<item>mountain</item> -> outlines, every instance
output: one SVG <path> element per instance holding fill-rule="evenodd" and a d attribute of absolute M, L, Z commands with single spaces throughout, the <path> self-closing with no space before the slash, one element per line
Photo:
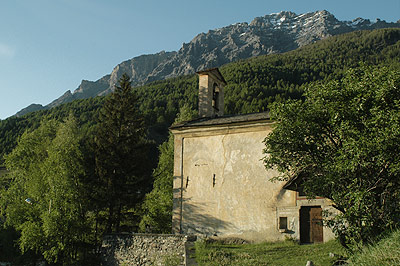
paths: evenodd
<path fill-rule="evenodd" d="M 242 114 L 266 111 L 276 101 L 301 98 L 305 88 L 314 84 L 320 84 L 341 79 L 346 71 L 350 68 L 356 69 L 363 65 L 378 66 L 389 66 L 394 69 L 400 70 L 400 28 L 357 31 L 333 36 L 295 50 L 280 54 L 264 55 L 241 60 L 223 65 L 220 70 L 227 82 L 224 95 L 225 114 Z M 165 141 L 168 135 L 168 128 L 174 121 L 177 115 L 183 106 L 196 111 L 198 103 L 198 80 L 196 74 L 191 74 L 162 80 L 135 87 L 134 92 L 140 99 L 139 108 L 142 114 L 149 133 L 149 137 L 157 145 Z M 48 109 L 30 113 L 21 117 L 14 116 L 0 121 L 0 167 L 4 161 L 4 155 L 12 151 L 23 132 L 37 128 L 43 119 L 54 119 L 62 121 L 72 113 L 85 131 L 91 132 L 98 121 L 99 111 L 106 97 L 95 97 L 77 100 Z"/>
<path fill-rule="evenodd" d="M 26 114 L 37 111 L 44 109 L 44 107 L 40 104 L 30 104 L 30 105 L 22 109 L 18 112 L 16 114 L 17 117 L 19 117 L 25 114 Z"/>
<path fill-rule="evenodd" d="M 195 38 L 188 43 L 184 43 L 179 51 L 167 52 L 163 51 L 156 54 L 142 55 L 123 62 L 116 66 L 110 74 L 103 77 L 96 81 L 83 80 L 79 87 L 73 92 L 69 91 L 43 108 L 51 108 L 61 104 L 75 100 L 104 95 L 112 91 L 120 76 L 125 73 L 131 76 L 133 86 L 142 85 L 148 82 L 183 75 L 191 74 L 202 69 L 220 66 L 227 63 L 260 55 L 286 52 L 334 35 L 360 30 L 396 27 L 400 27 L 400 21 L 389 23 L 383 20 L 372 22 L 368 19 L 358 18 L 351 21 L 340 21 L 327 11 L 323 10 L 298 15 L 292 12 L 284 11 L 256 18 L 250 23 L 245 22 L 233 24 L 225 27 L 198 34 Z M 24 114 L 31 109 L 26 108 L 17 113 L 17 117 Z M 36 110 L 41 106 L 35 105 Z"/>

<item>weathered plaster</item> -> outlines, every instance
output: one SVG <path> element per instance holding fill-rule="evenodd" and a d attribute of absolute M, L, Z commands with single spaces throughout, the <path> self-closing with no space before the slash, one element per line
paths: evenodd
<path fill-rule="evenodd" d="M 173 228 L 174 232 L 179 233 L 224 237 L 237 237 L 250 241 L 269 241 L 284 240 L 286 235 L 299 240 L 299 213 L 301 206 L 320 206 L 324 209 L 329 208 L 329 203 L 323 199 L 314 201 L 298 200 L 296 192 L 283 189 L 284 182 L 272 182 L 268 180 L 277 174 L 277 172 L 265 169 L 262 158 L 265 156 L 262 152 L 265 147 L 263 141 L 273 129 L 273 124 L 270 120 L 259 121 L 199 127 L 176 128 L 172 130 L 175 137 L 174 195 Z M 288 230 L 283 231 L 278 229 L 280 216 L 287 217 L 288 223 Z M 332 233 L 324 227 L 324 240 L 332 239 Z"/>
<path fill-rule="evenodd" d="M 265 147 L 263 140 L 272 132 L 274 123 L 270 120 L 268 112 L 233 116 L 223 116 L 224 102 L 224 93 L 223 89 L 226 82 L 217 68 L 198 72 L 199 78 L 199 119 L 189 121 L 174 125 L 170 129 L 174 136 L 174 171 L 173 194 L 173 215 L 172 228 L 173 232 L 178 233 L 225 237 L 238 237 L 252 241 L 269 241 L 282 240 L 289 236 L 296 239 L 300 239 L 300 211 L 302 206 L 315 206 L 313 220 L 314 228 L 318 235 L 317 241 L 321 240 L 319 226 L 315 227 L 315 219 L 319 219 L 319 209 L 330 209 L 331 204 L 322 198 L 312 201 L 297 198 L 297 192 L 284 189 L 284 182 L 270 182 L 269 180 L 278 174 L 273 170 L 266 170 L 263 164 L 263 151 Z M 324 228 L 322 237 L 325 241 L 333 237 L 332 233 Z M 311 208 L 306 208 L 303 212 L 305 225 L 307 216 L 306 211 Z M 281 224 L 283 228 L 279 229 L 280 217 L 284 217 Z"/>

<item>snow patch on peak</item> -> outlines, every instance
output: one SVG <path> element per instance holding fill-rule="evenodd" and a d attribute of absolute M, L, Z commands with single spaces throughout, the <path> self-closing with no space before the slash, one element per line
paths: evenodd
<path fill-rule="evenodd" d="M 353 20 L 351 24 L 353 25 L 357 25 L 363 23 L 365 20 L 361 18 L 356 18 L 358 19 Z"/>
<path fill-rule="evenodd" d="M 354 28 L 365 25 L 368 26 L 372 25 L 371 21 L 368 19 L 364 19 L 360 17 L 357 18 L 351 21 L 347 21 L 345 22 L 347 26 L 353 27 Z"/>
<path fill-rule="evenodd" d="M 295 18 L 298 19 L 299 19 L 307 15 L 306 13 L 299 15 Z"/>

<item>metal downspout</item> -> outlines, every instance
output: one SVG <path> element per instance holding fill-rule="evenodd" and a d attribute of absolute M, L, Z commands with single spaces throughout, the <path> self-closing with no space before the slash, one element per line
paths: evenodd
<path fill-rule="evenodd" d="M 183 161 L 184 147 L 184 138 L 182 138 L 181 151 L 181 177 L 180 194 L 180 221 L 179 225 L 180 229 L 179 230 L 181 235 L 183 232 L 182 226 L 183 216 L 183 165 L 184 159 Z"/>

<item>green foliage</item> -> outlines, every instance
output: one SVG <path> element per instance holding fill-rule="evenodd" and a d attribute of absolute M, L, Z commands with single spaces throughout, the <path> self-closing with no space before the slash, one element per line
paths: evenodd
<path fill-rule="evenodd" d="M 17 174 L 1 179 L 1 188 L 2 213 L 6 205 L 10 207 L 7 211 L 24 209 L 20 216 L 16 215 L 23 223 L 27 217 L 36 217 L 38 212 L 48 208 L 50 187 L 44 183 L 54 182 L 50 179 L 45 182 L 43 172 L 57 164 L 56 155 L 39 169 L 29 164 L 29 160 L 44 161 L 47 155 L 45 147 L 53 145 L 51 140 L 57 133 L 57 129 L 45 124 L 59 123 L 68 117 L 71 112 L 75 114 L 80 132 L 80 150 L 84 159 L 81 166 L 85 174 L 78 186 L 82 188 L 78 191 L 83 202 L 87 203 L 86 221 L 91 225 L 92 236 L 91 243 L 96 241 L 106 229 L 108 213 L 108 197 L 120 191 L 123 197 L 120 213 L 117 206 L 112 219 L 115 231 L 119 220 L 128 225 L 127 230 L 134 229 L 138 219 L 136 204 L 143 199 L 143 193 L 148 191 L 148 182 L 133 185 L 136 181 L 121 190 L 117 189 L 110 195 L 106 193 L 108 187 L 103 185 L 107 179 L 105 171 L 102 178 L 96 178 L 94 149 L 95 145 L 91 138 L 95 135 L 95 129 L 99 121 L 100 110 L 106 100 L 114 96 L 110 96 L 75 101 L 58 107 L 0 121 L 0 166 L 4 163 L 3 156 L 10 153 L 17 146 L 18 140 L 25 141 L 25 147 L 34 147 L 25 149 L 26 154 L 15 159 L 21 175 Z M 225 114 L 234 114 L 264 111 L 270 108 L 272 103 L 290 99 L 300 99 L 305 89 L 320 81 L 327 84 L 341 79 L 348 68 L 358 68 L 361 62 L 371 65 L 389 65 L 394 69 L 400 69 L 399 57 L 400 53 L 400 29 L 385 29 L 381 30 L 355 32 L 330 38 L 288 53 L 257 57 L 225 65 L 220 69 L 228 83 L 225 89 Z M 141 99 L 133 104 L 140 111 L 144 121 L 142 130 L 157 145 L 168 140 L 168 128 L 177 116 L 178 111 L 183 107 L 196 110 L 198 98 L 198 79 L 194 74 L 150 83 L 131 90 Z M 171 201 L 170 191 L 172 180 L 172 163 L 168 165 L 169 159 L 164 159 L 164 155 L 160 154 L 160 165 L 154 172 L 154 192 L 148 195 L 148 203 L 144 204 L 144 213 L 143 224 L 150 224 L 153 230 L 163 231 L 161 223 L 152 223 L 159 219 L 163 221 L 169 220 Z M 34 191 L 37 195 L 42 188 L 45 198 L 40 208 L 28 208 L 29 204 L 19 201 L 27 198 L 18 194 L 25 190 Z M 44 229 L 28 222 L 25 227 L 33 229 L 24 237 L 35 238 L 35 232 L 41 234 Z M 167 158 L 171 158 L 171 148 L 173 144 L 169 142 L 159 149 Z M 156 166 L 156 160 L 148 160 L 143 166 L 149 171 Z M 14 196 L 6 199 L 3 192 L 12 184 Z M 33 184 L 29 189 L 23 186 L 22 174 L 29 176 L 27 180 Z M 24 140 L 23 133 L 29 134 L 37 133 L 38 139 Z M 135 189 L 138 197 L 130 202 L 128 194 L 132 196 L 131 187 Z M 150 148 L 153 158 L 157 158 L 158 152 L 155 145 Z M 62 163 L 57 169 L 64 174 L 68 167 Z M 382 113 L 381 123 L 391 123 Z M 365 194 L 361 194 L 352 200 L 358 204 L 357 199 Z M 389 144 L 377 150 L 390 149 Z M 55 228 L 55 224 L 49 223 L 47 228 Z M 127 159 L 124 164 L 136 163 Z M 12 205 L 5 201 L 16 200 Z M 64 189 L 69 184 L 60 183 Z M 44 135 L 48 126 L 48 136 Z M 19 184 L 21 191 L 15 188 Z M 158 199 L 163 199 L 164 206 Z M 56 218 L 48 216 L 49 220 Z M 148 177 L 147 182 L 153 181 Z M 383 132 L 388 136 L 390 132 Z"/>
<path fill-rule="evenodd" d="M 147 149 L 147 143 L 143 121 L 137 107 L 138 98 L 132 91 L 130 79 L 125 73 L 119 81 L 119 86 L 116 86 L 115 91 L 107 99 L 101 110 L 100 114 L 99 121 L 95 135 L 95 144 L 94 148 L 95 156 L 97 180 L 97 201 L 101 210 L 107 209 L 108 213 L 106 218 L 107 222 L 106 229 L 106 233 L 119 232 L 121 223 L 126 219 L 125 215 L 138 204 L 147 191 L 146 184 L 149 180 L 146 176 L 146 170 L 148 170 Z"/>
<path fill-rule="evenodd" d="M 84 174 L 82 167 L 82 156 L 79 143 L 81 139 L 75 119 L 71 116 L 63 123 L 52 120 L 43 121 L 36 130 L 24 133 L 19 141 L 17 146 L 6 158 L 6 165 L 10 172 L 11 180 L 0 200 L 2 213 L 5 218 L 6 225 L 14 228 L 21 234 L 18 242 L 22 252 L 33 251 L 43 255 L 47 261 L 68 264 L 78 259 L 82 252 L 81 247 L 88 243 L 88 236 L 90 232 L 85 218 L 87 203 L 80 198 L 80 191 L 82 187 L 80 180 Z"/>
<path fill-rule="evenodd" d="M 353 255 L 347 262 L 349 266 L 385 266 L 400 265 L 400 231 L 396 231 L 388 236 L 377 243 L 371 246 L 364 247 L 360 252 Z"/>
<path fill-rule="evenodd" d="M 332 265 L 336 259 L 328 257 L 328 253 L 343 254 L 344 252 L 337 241 L 332 241 L 323 244 L 307 245 L 300 245 L 290 241 L 270 243 L 235 245 L 231 245 L 216 243 L 207 243 L 203 241 L 198 241 L 195 243 L 196 251 L 196 260 L 200 266 L 236 266 L 251 266 L 255 265 L 266 266 L 291 266 L 306 265 L 310 259 L 316 265 Z"/>
<path fill-rule="evenodd" d="M 265 160 L 267 168 L 277 168 L 282 174 L 275 179 L 284 180 L 297 177 L 309 197 L 321 196 L 332 200 L 335 207 L 342 213 L 327 222 L 339 236 L 344 246 L 354 249 L 377 239 L 388 230 L 393 230 L 399 226 L 400 216 L 400 205 L 398 204 L 400 196 L 400 161 L 398 155 L 400 150 L 400 71 L 384 67 L 363 67 L 348 71 L 341 81 L 332 81 L 311 86 L 306 89 L 304 101 L 294 100 L 275 104 L 271 111 L 272 117 L 277 121 L 276 128 L 266 139 Z"/>
<path fill-rule="evenodd" d="M 234 114 L 257 112 L 268 110 L 271 103 L 285 99 L 299 99 L 308 84 L 318 81 L 338 80 L 343 77 L 346 69 L 358 67 L 361 61 L 373 65 L 383 64 L 395 67 L 400 67 L 399 59 L 400 47 L 400 29 L 385 29 L 372 31 L 360 31 L 332 37 L 284 54 L 261 56 L 225 65 L 220 69 L 228 84 L 225 88 L 225 113 Z"/>
<path fill-rule="evenodd" d="M 62 121 L 68 117 L 70 113 L 74 113 L 75 116 L 79 124 L 83 131 L 89 131 L 91 127 L 95 124 L 96 118 L 98 115 L 98 111 L 101 106 L 103 101 L 103 97 L 90 98 L 92 99 L 78 100 L 48 110 L 44 110 L 30 113 L 21 117 L 12 117 L 0 121 L 0 165 L 4 163 L 3 156 L 10 153 L 17 143 L 18 138 L 27 130 L 33 130 L 39 127 L 42 120 L 51 119 Z"/>
<path fill-rule="evenodd" d="M 146 195 L 142 208 L 144 212 L 140 224 L 140 229 L 142 232 L 165 233 L 171 233 L 172 207 L 172 193 L 173 171 L 173 167 L 174 143 L 172 133 L 166 142 L 165 142 L 159 146 L 159 152 L 160 152 L 158 165 L 153 174 L 154 179 L 153 190 Z"/>
<path fill-rule="evenodd" d="M 325 81 L 341 79 L 346 69 L 358 67 L 360 62 L 365 62 L 372 65 L 390 65 L 396 68 L 400 68 L 399 58 L 400 54 L 400 29 L 383 29 L 379 30 L 354 32 L 325 39 L 316 43 L 288 53 L 256 57 L 221 66 L 221 71 L 228 83 L 225 89 L 225 114 L 235 114 L 257 112 L 268 110 L 271 103 L 289 98 L 296 99 L 300 98 L 305 88 L 311 83 L 321 80 Z M 137 105 L 145 120 L 149 133 L 149 138 L 160 144 L 168 138 L 168 128 L 174 120 L 179 109 L 186 104 L 196 111 L 198 99 L 198 79 L 194 74 L 150 83 L 133 89 L 141 100 Z M 18 118 L 14 117 L 0 121 L 0 160 L 4 154 L 9 153 L 15 145 L 18 137 L 28 128 L 36 128 L 41 120 L 45 116 L 62 121 L 72 110 L 80 120 L 81 126 L 90 128 L 96 121 L 99 109 L 104 101 L 104 97 L 98 97 L 93 99 L 79 100 L 52 109 L 32 113 Z"/>
<path fill-rule="evenodd" d="M 28 264 L 40 258 L 33 252 L 27 252 L 22 255 L 18 246 L 17 239 L 18 241 L 19 235 L 14 228 L 8 227 L 0 231 L 0 261 L 4 262 L 6 261 L 11 263 L 11 265 L 30 265 Z M 0 228 L 3 227 L 3 223 L 0 221 Z"/>
<path fill-rule="evenodd" d="M 140 224 L 140 229 L 142 232 L 163 233 L 171 233 L 172 223 L 171 225 L 172 219 L 173 191 L 173 178 L 174 156 L 174 138 L 172 134 L 170 134 L 168 140 L 159 146 L 159 158 L 157 167 L 153 173 L 154 182 L 152 191 L 147 194 L 142 206 L 143 214 Z M 188 105 L 184 105 L 179 113 L 175 122 L 177 123 L 190 120 L 196 116 L 196 112 L 191 109 Z"/>
<path fill-rule="evenodd" d="M 190 75 L 150 83 L 144 86 L 134 88 L 134 92 L 141 98 L 140 109 L 146 119 L 146 123 L 154 130 L 159 133 L 163 134 L 167 133 L 165 129 L 173 123 L 177 114 L 181 108 L 185 105 L 189 106 L 192 109 L 197 109 L 198 95 L 198 78 L 194 75 Z"/>
<path fill-rule="evenodd" d="M 180 255 L 178 254 L 168 254 L 170 255 L 165 255 L 162 260 L 162 265 L 167 266 L 177 266 L 182 265 L 182 259 Z"/>

